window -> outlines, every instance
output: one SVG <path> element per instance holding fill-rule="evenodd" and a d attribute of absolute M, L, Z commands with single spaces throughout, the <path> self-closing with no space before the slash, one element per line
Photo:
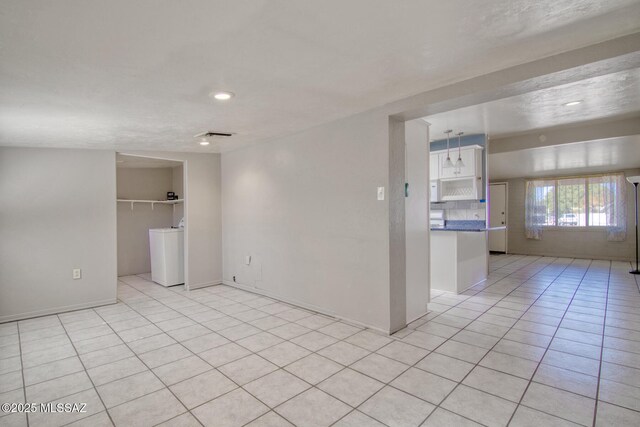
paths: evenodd
<path fill-rule="evenodd" d="M 609 233 L 609 240 L 624 240 L 626 233 L 626 204 L 625 195 L 626 185 L 623 174 L 537 180 L 531 180 L 526 182 L 525 226 L 527 238 L 540 239 L 544 227 L 560 227 L 564 228 L 581 227 L 606 227 Z"/>

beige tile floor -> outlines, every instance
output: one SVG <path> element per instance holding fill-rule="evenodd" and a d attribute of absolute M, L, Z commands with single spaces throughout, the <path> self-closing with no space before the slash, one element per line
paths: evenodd
<path fill-rule="evenodd" d="M 460 296 L 434 292 L 429 314 L 389 337 L 248 292 L 221 285 L 191 292 L 176 288 L 164 288 L 137 276 L 120 278 L 119 304 L 0 325 L 0 402 L 49 402 L 86 403 L 86 412 L 47 414 L 0 414 L 1 426 L 44 426 L 65 425 L 106 426 L 198 426 L 423 426 L 572 426 L 640 426 L 640 295 L 635 277 L 628 274 L 628 263 L 503 255 L 492 257 L 490 279 Z"/>

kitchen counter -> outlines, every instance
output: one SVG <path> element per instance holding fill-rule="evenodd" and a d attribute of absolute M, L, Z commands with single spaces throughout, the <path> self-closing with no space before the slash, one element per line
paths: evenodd
<path fill-rule="evenodd" d="M 479 220 L 449 220 L 445 222 L 445 227 L 430 227 L 431 231 L 458 231 L 479 232 L 506 229 L 506 226 L 492 227 L 487 227 L 485 221 Z"/>
<path fill-rule="evenodd" d="M 441 228 L 436 230 L 448 232 L 431 234 L 430 254 L 431 266 L 431 288 L 437 290 L 459 294 L 471 287 L 480 283 L 488 277 L 488 258 L 487 233 L 480 231 L 487 231 L 487 227 L 483 228 L 467 228 L 463 229 Z"/>
<path fill-rule="evenodd" d="M 445 227 L 433 227 L 429 229 L 432 231 L 448 231 L 471 232 L 481 232 L 486 231 L 501 230 L 506 229 L 506 226 L 501 226 L 499 227 L 495 227 L 473 228 L 467 228 Z"/>

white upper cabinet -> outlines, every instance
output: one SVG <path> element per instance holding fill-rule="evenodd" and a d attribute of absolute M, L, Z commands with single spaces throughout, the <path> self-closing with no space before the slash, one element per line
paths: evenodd
<path fill-rule="evenodd" d="M 440 175 L 439 178 L 442 179 L 468 178 L 482 175 L 482 150 L 475 148 L 468 148 L 466 147 L 461 149 L 460 156 L 465 166 L 458 168 L 454 167 L 450 168 L 445 168 L 444 165 L 447 156 L 446 152 L 439 154 Z M 450 156 L 453 163 L 455 164 L 458 158 L 458 150 L 456 149 L 450 151 Z"/>
<path fill-rule="evenodd" d="M 463 147 L 460 151 L 460 156 L 464 165 L 461 169 L 456 167 L 446 168 L 444 166 L 447 156 L 446 150 L 439 151 L 430 153 L 430 180 L 440 182 L 437 185 L 439 195 L 436 201 L 461 200 L 480 200 L 483 196 L 483 172 L 482 168 L 483 148 L 478 145 Z M 458 157 L 458 148 L 450 149 L 450 157 L 455 166 Z"/>
<path fill-rule="evenodd" d="M 437 154 L 433 154 L 431 155 L 430 156 L 430 164 L 429 168 L 430 180 L 433 181 L 438 180 L 440 177 L 439 172 L 440 174 L 440 170 L 439 155 Z"/>

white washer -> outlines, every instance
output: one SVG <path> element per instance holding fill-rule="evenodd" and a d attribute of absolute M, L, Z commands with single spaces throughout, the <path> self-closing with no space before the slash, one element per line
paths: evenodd
<path fill-rule="evenodd" d="M 184 282 L 184 229 L 180 228 L 160 228 L 156 229 L 149 229 L 151 271 L 152 281 L 165 286 L 171 286 L 185 283 Z"/>

